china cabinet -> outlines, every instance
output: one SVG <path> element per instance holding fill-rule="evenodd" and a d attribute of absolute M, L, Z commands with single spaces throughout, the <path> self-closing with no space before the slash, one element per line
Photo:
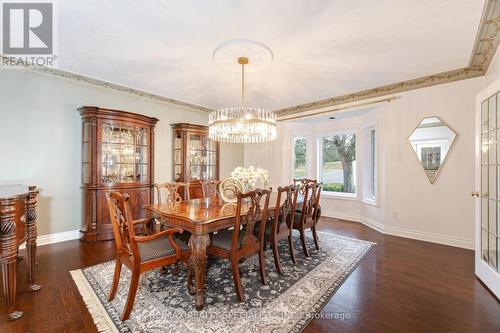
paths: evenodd
<path fill-rule="evenodd" d="M 106 192 L 112 190 L 129 193 L 131 209 L 134 220 L 144 217 L 143 205 L 150 203 L 153 193 L 152 185 L 154 168 L 154 128 L 158 119 L 128 112 L 85 106 L 78 110 L 82 118 L 82 166 L 83 214 L 82 229 L 83 239 L 87 241 L 109 240 L 113 238 L 113 233 L 105 196 Z"/>
<path fill-rule="evenodd" d="M 189 194 L 191 199 L 203 197 L 201 181 L 206 180 L 219 179 L 219 143 L 215 141 L 210 140 L 208 136 L 208 126 L 196 125 L 185 123 L 172 124 L 173 132 L 173 179 L 178 182 L 182 182 L 189 183 Z"/>

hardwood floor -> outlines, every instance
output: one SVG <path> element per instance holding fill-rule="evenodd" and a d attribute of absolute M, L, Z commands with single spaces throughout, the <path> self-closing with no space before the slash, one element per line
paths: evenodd
<path fill-rule="evenodd" d="M 500 332 L 500 304 L 481 284 L 474 276 L 474 256 L 472 251 L 381 234 L 359 223 L 324 218 L 320 223 L 320 230 L 378 243 L 339 289 L 323 310 L 323 318 L 313 319 L 304 332 L 496 332 Z M 37 281 L 43 286 L 39 293 L 28 292 L 26 280 L 27 269 L 24 261 L 18 264 L 18 306 L 24 313 L 24 318 L 14 322 L 7 322 L 3 297 L 0 312 L 0 332 L 98 332 L 72 280 L 69 271 L 114 259 L 113 243 L 108 241 L 92 244 L 76 241 L 62 243 L 39 247 Z"/>

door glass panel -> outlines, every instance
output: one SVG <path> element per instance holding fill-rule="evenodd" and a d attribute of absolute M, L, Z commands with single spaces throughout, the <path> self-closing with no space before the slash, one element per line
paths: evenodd
<path fill-rule="evenodd" d="M 496 130 L 494 130 L 489 132 L 488 145 L 489 143 L 488 152 L 489 156 L 488 161 L 489 159 L 489 164 L 496 164 L 496 151 L 497 151 L 496 147 L 497 137 Z"/>
<path fill-rule="evenodd" d="M 481 124 L 481 129 L 482 133 L 486 133 L 488 130 L 488 105 L 487 101 L 484 101 L 481 105 L 481 116 L 482 120 Z"/>
<path fill-rule="evenodd" d="M 486 264 L 496 271 L 500 273 L 500 246 L 499 242 L 500 218 L 500 104 L 500 92 L 481 102 L 481 126 L 480 130 L 481 134 L 481 154 L 480 158 L 481 162 L 480 199 L 480 211 L 481 217 L 480 226 L 480 249 L 481 265 Z"/>
<path fill-rule="evenodd" d="M 488 134 L 486 133 L 487 134 L 482 134 L 481 153 L 482 157 L 481 162 L 481 164 L 485 165 L 488 164 L 488 151 L 489 145 Z"/>
<path fill-rule="evenodd" d="M 481 174 L 481 180 L 482 194 L 483 196 L 487 196 L 488 194 L 488 166 L 482 166 L 481 169 L 482 173 Z"/>
<path fill-rule="evenodd" d="M 148 164 L 139 164 L 138 167 L 138 173 L 137 178 L 138 176 L 138 181 L 145 182 L 149 181 L 148 180 Z"/>
<path fill-rule="evenodd" d="M 481 217 L 482 223 L 481 221 L 482 228 L 486 229 L 487 231 L 488 227 L 488 199 L 486 198 L 481 198 L 481 204 L 482 208 Z"/>
<path fill-rule="evenodd" d="M 495 166 L 489 166 L 489 170 L 488 181 L 489 184 L 488 189 L 489 198 L 492 199 L 496 199 L 497 197 L 497 167 Z"/>
<path fill-rule="evenodd" d="M 497 271 L 500 272 L 500 264 L 499 266 L 500 258 L 500 239 L 498 236 L 497 238 Z"/>
<path fill-rule="evenodd" d="M 146 146 L 148 145 L 148 133 L 146 128 L 138 128 L 137 133 L 137 145 Z"/>
<path fill-rule="evenodd" d="M 489 206 L 488 221 L 489 221 L 488 225 L 488 230 L 491 231 L 495 229 L 496 228 L 497 220 L 497 209 L 496 205 L 498 203 L 494 200 L 489 200 Z"/>
<path fill-rule="evenodd" d="M 120 141 L 120 128 L 114 124 L 107 123 L 103 125 L 102 136 L 102 141 L 105 143 L 114 143 L 118 144 Z"/>
<path fill-rule="evenodd" d="M 126 144 L 128 145 L 123 145 L 121 146 L 120 159 L 121 163 L 135 163 L 134 149 L 134 145 L 130 145 Z"/>
<path fill-rule="evenodd" d="M 134 130 L 131 128 L 122 128 L 121 133 L 121 143 L 124 144 L 134 144 Z"/>
<path fill-rule="evenodd" d="M 481 236 L 481 256 L 484 261 L 488 262 L 488 234 L 486 230 L 482 229 Z"/>
<path fill-rule="evenodd" d="M 148 163 L 148 148 L 146 147 L 138 147 L 138 150 L 136 159 L 136 163 L 140 163 L 145 164 L 143 163 Z"/>
<path fill-rule="evenodd" d="M 488 126 L 489 130 L 496 128 L 496 95 L 493 96 L 488 99 L 488 111 L 489 117 L 488 121 L 489 125 Z"/>
<path fill-rule="evenodd" d="M 181 150 L 176 150 L 178 149 L 174 150 L 174 163 L 177 164 L 181 164 L 182 160 L 182 154 Z"/>
<path fill-rule="evenodd" d="M 136 181 L 135 165 L 133 164 L 123 164 L 122 162 L 120 169 L 120 182 L 132 182 Z"/>
<path fill-rule="evenodd" d="M 119 183 L 120 181 L 119 173 L 120 167 L 119 169 L 119 164 L 111 164 L 103 163 L 102 166 L 102 172 L 101 170 L 102 178 L 102 182 L 105 183 Z"/>
<path fill-rule="evenodd" d="M 490 233 L 489 234 L 489 261 L 490 266 L 496 270 L 497 270 L 497 237 L 494 235 Z"/>
<path fill-rule="evenodd" d="M 85 162 L 89 162 L 89 142 L 86 142 L 82 144 L 82 162 L 87 163 Z"/>
<path fill-rule="evenodd" d="M 90 183 L 90 167 L 89 163 L 82 163 L 82 181 L 85 185 L 86 184 Z"/>

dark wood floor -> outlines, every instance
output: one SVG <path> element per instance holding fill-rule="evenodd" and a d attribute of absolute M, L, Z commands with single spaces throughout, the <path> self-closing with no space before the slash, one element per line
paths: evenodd
<path fill-rule="evenodd" d="M 500 332 L 500 304 L 476 279 L 473 272 L 474 258 L 472 251 L 391 236 L 386 236 L 358 223 L 328 219 L 321 219 L 321 230 L 378 243 L 337 292 L 323 310 L 324 316 L 310 323 L 305 332 L 488 332 Z M 25 262 L 19 263 L 18 286 L 18 305 L 25 313 L 23 319 L 7 323 L 3 298 L 0 319 L 0 332 L 98 332 L 70 276 L 69 271 L 107 261 L 113 258 L 113 242 L 89 244 L 78 241 L 69 241 L 62 243 L 40 247 L 38 255 L 38 282 L 43 286 L 39 294 L 27 291 Z M 335 319 L 324 319 L 329 316 Z"/>

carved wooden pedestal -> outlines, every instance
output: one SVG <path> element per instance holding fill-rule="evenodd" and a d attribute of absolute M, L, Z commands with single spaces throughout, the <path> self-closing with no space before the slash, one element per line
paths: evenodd
<path fill-rule="evenodd" d="M 40 289 L 40 285 L 35 284 L 36 270 L 36 240 L 37 236 L 36 217 L 36 208 L 38 191 L 35 186 L 28 187 L 19 185 L 11 186 L 0 186 L 0 261 L 2 269 L 3 288 L 7 304 L 7 311 L 11 320 L 22 318 L 23 312 L 16 309 L 16 267 L 18 256 L 18 249 L 21 244 L 26 242 L 28 273 L 29 284 L 31 290 L 36 291 Z"/>

